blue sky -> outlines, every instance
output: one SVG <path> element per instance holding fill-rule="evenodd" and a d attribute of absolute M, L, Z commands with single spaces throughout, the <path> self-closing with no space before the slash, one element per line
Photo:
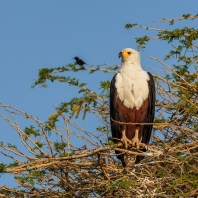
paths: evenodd
<path fill-rule="evenodd" d="M 97 0 L 97 1 L 90 0 L 82 1 L 73 0 L 63 1 L 42 0 L 26 1 L 28 0 L 9 1 L 1 0 L 0 5 L 0 91 L 0 103 L 11 105 L 41 119 L 42 121 L 46 121 L 50 114 L 54 112 L 54 105 L 58 106 L 59 103 L 67 101 L 77 94 L 76 90 L 64 84 L 52 83 L 47 89 L 39 88 L 30 89 L 30 87 L 37 78 L 39 69 L 46 67 L 56 67 L 65 65 L 74 62 L 73 57 L 78 56 L 85 60 L 90 65 L 96 65 L 105 63 L 114 64 L 119 64 L 118 54 L 121 49 L 128 47 L 136 48 L 135 37 L 139 37 L 146 34 L 147 32 L 137 29 L 126 30 L 124 27 L 126 23 L 136 23 L 147 26 L 149 21 L 164 18 L 169 18 L 180 17 L 184 14 L 189 13 L 193 15 L 197 14 L 198 2 L 193 0 L 183 1 L 179 0 L 169 1 L 150 0 L 150 1 L 141 0 L 137 1 L 132 0 L 118 1 Z M 157 42 L 153 42 L 141 53 L 142 61 L 142 65 L 148 67 L 158 67 L 158 64 L 151 61 L 148 57 L 149 55 L 161 58 L 168 50 L 165 45 L 163 46 Z M 85 74 L 79 74 L 75 73 L 76 77 L 80 77 L 93 89 L 97 89 L 100 80 L 111 79 L 113 75 L 97 74 L 93 77 Z M 1 128 L 1 141 L 10 142 L 16 141 L 16 134 L 6 125 L 4 121 L 0 120 Z M 7 185 L 11 186 L 14 184 L 7 175 L 0 178 L 0 185 Z M 152 23 L 150 26 L 163 28 L 172 28 L 167 24 Z M 187 23 L 197 27 L 197 21 Z M 186 24 L 178 22 L 176 27 L 181 27 Z M 0 154 L 0 161 L 4 162 L 4 158 Z M 22 127 L 26 125 L 26 121 L 23 119 Z"/>

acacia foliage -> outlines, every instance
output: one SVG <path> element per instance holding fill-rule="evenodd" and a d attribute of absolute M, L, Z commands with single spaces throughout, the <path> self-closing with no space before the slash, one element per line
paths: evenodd
<path fill-rule="evenodd" d="M 154 31 L 156 35 L 152 37 L 147 35 L 136 39 L 139 49 L 144 49 L 147 43 L 155 40 L 164 41 L 166 45 L 170 45 L 170 50 L 164 57 L 164 61 L 154 57 L 149 57 L 163 67 L 163 71 L 154 74 L 157 90 L 156 112 L 154 128 L 151 144 L 147 153 L 140 153 L 135 150 L 127 151 L 113 144 L 111 139 L 108 135 L 110 131 L 109 120 L 109 106 L 108 102 L 110 81 L 106 80 L 100 83 L 100 93 L 89 89 L 82 79 L 71 78 L 66 72 L 76 72 L 87 71 L 91 74 L 95 72 L 115 73 L 119 67 L 115 65 L 105 65 L 85 67 L 72 64 L 55 68 L 45 68 L 40 70 L 38 79 L 32 86 L 41 85 L 46 86 L 48 81 L 57 81 L 75 86 L 79 89 L 79 95 L 68 102 L 61 103 L 56 109 L 56 113 L 51 114 L 48 121 L 44 123 L 28 114 L 13 107 L 1 104 L 0 107 L 8 113 L 11 117 L 0 116 L 16 130 L 26 151 L 20 149 L 15 145 L 0 142 L 1 153 L 12 160 L 12 163 L 0 163 L 0 173 L 13 175 L 17 184 L 16 188 L 0 187 L 1 194 L 22 197 L 26 196 L 33 197 L 155 197 L 198 197 L 198 146 L 197 141 L 198 124 L 197 117 L 198 107 L 197 96 L 198 92 L 197 49 L 198 30 L 190 27 L 177 28 L 176 21 L 197 20 L 198 15 L 185 14 L 180 18 L 158 20 L 150 22 L 149 26 L 154 23 L 169 23 L 170 29 L 160 29 L 141 26 L 137 24 L 126 24 L 125 28 L 139 28 Z M 114 150 L 119 150 L 125 153 L 146 156 L 140 164 L 129 166 L 125 170 L 115 156 Z M 80 114 L 86 123 L 86 114 L 94 115 L 100 122 L 100 126 L 95 126 L 100 135 L 92 131 L 87 131 L 73 121 L 74 117 L 78 118 Z M 24 129 L 20 128 L 16 120 L 17 115 L 21 116 L 32 121 L 33 124 Z M 73 136 L 80 141 L 84 142 L 84 146 L 79 147 L 71 140 Z M 58 123 L 62 123 L 64 127 L 57 127 Z M 56 134 L 56 142 L 54 139 L 52 134 Z"/>

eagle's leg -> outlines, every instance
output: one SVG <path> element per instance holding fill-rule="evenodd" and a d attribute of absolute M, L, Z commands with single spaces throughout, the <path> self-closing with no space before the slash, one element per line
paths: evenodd
<path fill-rule="evenodd" d="M 139 135 L 139 131 L 137 128 L 135 131 L 135 135 L 133 139 L 132 137 L 132 141 L 130 142 L 132 142 L 132 146 L 136 147 L 136 149 L 139 149 L 141 147 L 145 147 L 145 144 L 143 143 L 141 143 L 140 139 L 139 141 L 139 137 L 138 133 Z"/>
<path fill-rule="evenodd" d="M 128 143 L 131 144 L 131 140 L 130 140 L 126 137 L 125 130 L 122 130 L 122 136 L 121 140 L 123 143 L 125 147 L 126 150 L 128 147 Z"/>

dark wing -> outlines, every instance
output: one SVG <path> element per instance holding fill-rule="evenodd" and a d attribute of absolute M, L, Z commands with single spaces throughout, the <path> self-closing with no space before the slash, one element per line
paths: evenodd
<path fill-rule="evenodd" d="M 117 142 L 116 139 L 113 138 L 121 139 L 121 135 L 119 131 L 119 124 L 111 120 L 113 119 L 114 120 L 118 120 L 119 122 L 119 117 L 116 107 L 117 90 L 116 86 L 115 88 L 116 75 L 118 74 L 115 74 L 111 82 L 110 89 L 110 117 L 111 129 L 113 141 L 116 143 Z"/>
<path fill-rule="evenodd" d="M 120 118 L 119 113 L 116 107 L 117 93 L 117 88 L 115 87 L 116 77 L 117 74 L 115 74 L 111 82 L 110 89 L 110 117 L 111 129 L 113 142 L 117 143 L 119 139 L 121 139 L 120 127 L 118 123 L 117 123 L 112 120 L 121 121 Z M 119 152 L 120 151 L 115 151 L 116 155 L 117 153 L 117 158 L 121 160 L 124 167 L 126 166 L 124 160 L 124 155 Z"/>
<path fill-rule="evenodd" d="M 151 75 L 148 71 L 148 74 L 150 78 L 150 80 L 148 82 L 149 90 L 148 101 L 149 103 L 146 117 L 145 118 L 144 123 L 153 123 L 154 119 L 155 109 L 155 103 L 156 95 L 155 88 L 155 84 L 152 74 Z M 153 126 L 154 125 L 145 125 L 143 129 L 143 133 L 142 140 L 143 143 L 148 144 L 150 139 Z"/>
<path fill-rule="evenodd" d="M 80 65 L 86 64 L 81 58 L 80 60 Z"/>
<path fill-rule="evenodd" d="M 154 119 L 155 107 L 155 101 L 156 97 L 155 88 L 155 83 L 152 74 L 151 74 L 148 72 L 147 72 L 150 78 L 150 80 L 148 82 L 149 90 L 148 101 L 149 103 L 147 113 L 145 118 L 144 123 L 153 123 Z M 149 143 L 152 131 L 153 125 L 145 125 L 143 129 L 142 142 L 143 143 L 147 144 Z M 137 164 L 145 157 L 143 156 L 137 156 L 136 159 L 135 164 Z M 146 152 L 146 149 L 144 148 L 139 150 Z"/>

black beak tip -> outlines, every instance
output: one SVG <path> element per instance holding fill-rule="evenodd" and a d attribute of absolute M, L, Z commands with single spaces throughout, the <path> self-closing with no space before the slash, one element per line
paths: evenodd
<path fill-rule="evenodd" d="M 122 56 L 122 52 L 120 52 L 118 56 L 120 59 Z"/>

